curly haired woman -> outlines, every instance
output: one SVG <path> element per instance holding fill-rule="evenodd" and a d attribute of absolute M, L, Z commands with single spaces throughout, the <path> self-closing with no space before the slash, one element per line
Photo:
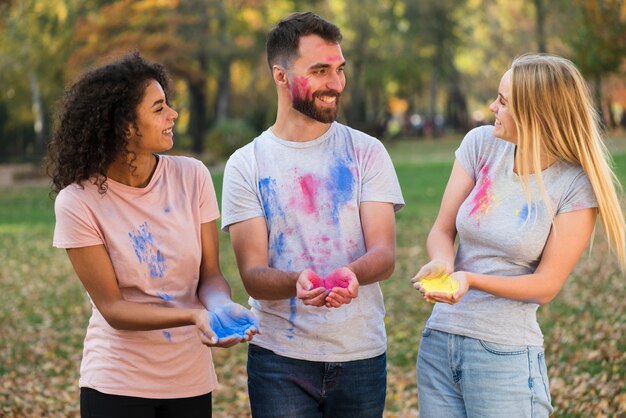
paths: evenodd
<path fill-rule="evenodd" d="M 209 172 L 201 162 L 187 157 L 159 155 L 173 146 L 173 130 L 178 114 L 167 102 L 168 78 L 162 65 L 147 62 L 135 53 L 84 74 L 66 93 L 59 111 L 57 127 L 49 147 L 49 172 L 53 181 L 52 195 L 56 195 L 54 246 L 66 249 L 74 269 L 92 300 L 92 313 L 85 338 L 80 377 L 81 417 L 211 417 L 211 393 L 218 384 L 209 347 L 229 347 L 252 339 L 259 332 L 257 320 L 251 312 L 231 300 L 230 287 L 220 271 L 216 222 L 219 215 L 215 193 Z"/>

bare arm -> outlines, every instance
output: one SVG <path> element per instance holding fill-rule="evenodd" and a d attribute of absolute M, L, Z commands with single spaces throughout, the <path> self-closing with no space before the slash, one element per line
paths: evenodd
<path fill-rule="evenodd" d="M 597 212 L 595 208 L 590 208 L 557 215 L 544 250 L 540 263 L 534 273 L 513 277 L 490 276 L 466 272 L 460 272 L 465 277 L 470 288 L 484 291 L 500 297 L 543 304 L 550 302 L 560 291 L 588 243 L 594 228 Z"/>
<path fill-rule="evenodd" d="M 68 249 L 67 253 L 78 276 L 97 308 L 112 328 L 123 330 L 151 330 L 197 324 L 201 328 L 205 322 L 202 316 L 205 310 L 197 309 L 183 309 L 167 308 L 141 303 L 130 302 L 123 299 L 110 258 L 103 245 Z M 211 329 L 203 329 L 203 331 L 209 333 Z"/>
<path fill-rule="evenodd" d="M 229 285 L 221 271 L 219 263 L 219 241 L 217 232 L 216 221 L 201 224 L 202 258 L 200 268 L 200 274 L 198 292 L 199 299 L 208 310 L 212 307 L 231 302 L 231 290 Z"/>
<path fill-rule="evenodd" d="M 255 299 L 264 300 L 274 300 L 290 298 L 296 296 L 296 283 L 300 274 L 299 272 L 287 272 L 269 267 L 268 244 L 268 235 L 266 223 L 264 217 L 255 217 L 229 226 L 233 248 L 235 253 L 240 274 L 247 293 Z"/>
<path fill-rule="evenodd" d="M 443 195 L 441 204 L 438 215 L 432 227 L 427 239 L 427 251 L 430 257 L 431 261 L 422 267 L 411 281 L 415 282 L 424 276 L 432 275 L 437 276 L 444 272 L 448 273 L 452 273 L 454 268 L 454 258 L 455 254 L 454 245 L 457 233 L 456 226 L 456 217 L 460 207 L 471 191 L 474 186 L 474 181 L 467 173 L 456 159 L 450 177 Z"/>
<path fill-rule="evenodd" d="M 361 224 L 364 236 L 366 253 L 346 266 L 353 271 L 362 286 L 389 278 L 395 269 L 395 215 L 392 203 L 384 202 L 362 202 L 360 208 Z"/>
<path fill-rule="evenodd" d="M 260 332 L 257 321 L 254 314 L 242 306 L 232 301 L 230 286 L 222 274 L 219 263 L 219 240 L 217 232 L 216 221 L 201 224 L 201 232 L 202 254 L 198 292 L 199 297 L 204 306 L 211 312 L 210 314 L 215 322 L 209 323 L 213 327 L 220 327 L 226 332 L 234 332 L 229 327 L 247 328 L 245 333 L 219 339 L 218 347 L 229 347 L 241 342 L 252 340 L 253 336 Z"/>
<path fill-rule="evenodd" d="M 425 293 L 426 300 L 456 304 L 469 288 L 472 288 L 510 299 L 528 301 L 543 304 L 547 303 L 558 294 L 589 241 L 595 223 L 596 209 L 586 209 L 557 215 L 539 264 L 534 273 L 515 277 L 491 276 L 468 272 L 456 272 L 451 275 L 459 282 L 459 291 L 454 295 L 439 293 Z M 424 266 L 411 281 L 415 282 L 430 273 L 437 274 L 436 269 L 442 268 L 449 273 L 453 272 L 454 260 L 454 240 L 456 236 L 456 215 L 462 203 L 472 190 L 475 183 L 456 160 L 442 200 L 440 211 L 427 240 L 427 249 L 432 261 Z"/>

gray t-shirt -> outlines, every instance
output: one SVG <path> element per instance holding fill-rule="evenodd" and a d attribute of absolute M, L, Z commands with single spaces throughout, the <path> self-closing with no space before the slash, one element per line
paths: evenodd
<path fill-rule="evenodd" d="M 521 179 L 513 170 L 516 145 L 492 136 L 493 126 L 483 126 L 468 132 L 456 153 L 456 157 L 466 171 L 475 180 L 475 186 L 458 211 L 456 221 L 459 243 L 455 261 L 455 270 L 491 275 L 515 276 L 533 273 L 539 262 L 552 226 L 553 214 L 543 201 L 534 175 L 530 177 L 532 191 L 530 205 L 522 189 Z M 456 305 L 437 303 L 426 325 L 429 328 L 501 344 L 543 346 L 543 336 L 536 319 L 538 304 L 499 297 L 480 291 L 471 289 Z M 559 161 L 542 171 L 542 177 L 555 215 L 597 206 L 595 196 L 587 176 L 580 166 Z"/>
<path fill-rule="evenodd" d="M 268 228 L 269 266 L 284 271 L 299 271 L 309 268 L 322 277 L 362 256 L 366 252 L 359 211 L 360 203 L 366 201 L 391 202 L 397 211 L 405 205 L 392 162 L 382 143 L 375 138 L 335 122 L 324 135 L 308 142 L 293 142 L 278 138 L 269 129 L 231 156 L 225 167 L 222 206 L 222 227 L 226 232 L 231 224 L 255 217 L 264 217 Z M 349 361 L 374 357 L 386 351 L 383 299 L 379 283 L 359 287 L 359 296 L 350 303 L 339 308 L 314 307 L 306 306 L 297 298 L 278 300 L 258 300 L 250 298 L 249 303 L 259 319 L 263 334 L 255 336 L 253 343 L 287 357 L 316 361 Z"/>

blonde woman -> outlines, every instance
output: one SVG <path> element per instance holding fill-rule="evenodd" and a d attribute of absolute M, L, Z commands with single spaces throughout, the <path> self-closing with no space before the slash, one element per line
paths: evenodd
<path fill-rule="evenodd" d="M 543 336 L 536 319 L 536 308 L 549 302 L 557 295 L 590 240 L 598 213 L 612 249 L 623 268 L 626 264 L 624 221 L 616 191 L 616 181 L 610 167 L 590 95 L 581 74 L 569 60 L 550 55 L 525 55 L 516 59 L 501 80 L 497 96 L 489 108 L 495 115 L 495 125 L 480 127 L 469 132 L 456 152 L 456 158 L 437 218 L 427 239 L 427 247 L 431 261 L 422 267 L 412 281 L 427 301 L 437 302 L 423 332 L 417 363 L 417 376 L 420 417 L 547 417 L 553 412 L 543 349 Z M 440 275 L 445 272 L 458 282 L 459 289 L 453 294 L 429 292 L 420 286 L 419 279 Z M 458 234 L 459 244 L 455 255 L 454 243 Z"/>

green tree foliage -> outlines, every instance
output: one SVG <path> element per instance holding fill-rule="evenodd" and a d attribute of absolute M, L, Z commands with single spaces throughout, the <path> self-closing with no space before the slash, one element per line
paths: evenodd
<path fill-rule="evenodd" d="M 188 98 L 188 132 L 192 139 L 192 149 L 196 152 L 203 152 L 204 136 L 212 123 L 229 116 L 232 87 L 232 67 L 235 62 L 245 62 L 249 67 L 251 58 L 256 57 L 261 46 L 264 17 L 254 8 L 261 2 L 250 0 L 212 0 L 208 1 L 190 0 L 186 1 L 170 0 L 121 0 L 102 7 L 94 13 L 88 15 L 77 25 L 76 34 L 81 43 L 70 62 L 70 67 L 82 70 L 87 64 L 105 55 L 119 54 L 136 49 L 149 58 L 163 63 L 175 78 L 182 81 Z"/>
<path fill-rule="evenodd" d="M 573 21 L 578 24 L 572 26 L 567 40 L 572 49 L 572 57 L 583 73 L 593 80 L 597 107 L 602 112 L 602 80 L 606 75 L 618 71 L 626 55 L 626 3 L 622 0 L 572 0 Z"/>
<path fill-rule="evenodd" d="M 623 0 L 535 0 L 526 2 L 503 0 L 231 0 L 0 0 L 0 81 L 4 87 L 0 92 L 0 155 L 40 155 L 52 123 L 51 112 L 64 86 L 87 68 L 136 48 L 149 59 L 164 63 L 175 80 L 174 104 L 181 115 L 177 125 L 178 145 L 197 153 L 218 146 L 206 136 L 222 120 L 245 120 L 256 132 L 266 128 L 275 118 L 276 96 L 272 78 L 267 66 L 264 45 L 267 31 L 289 12 L 311 10 L 338 24 L 345 36 L 342 46 L 347 62 L 347 84 L 340 118 L 352 126 L 382 137 L 392 103 L 405 103 L 408 113 L 417 112 L 431 121 L 438 115 L 444 115 L 448 127 L 466 130 L 473 111 L 482 110 L 488 120 L 486 105 L 493 96 L 500 77 L 516 55 L 543 50 L 572 58 L 595 84 L 597 93 L 603 77 L 616 72 L 626 56 L 626 6 Z"/>
<path fill-rule="evenodd" d="M 4 86 L 0 91 L 0 150 L 4 154 L 41 155 L 50 123 L 50 109 L 63 86 L 63 63 L 67 56 L 72 44 L 71 32 L 66 29 L 73 19 L 74 3 L 68 0 L 18 0 L 0 4 L 0 85 Z"/>

